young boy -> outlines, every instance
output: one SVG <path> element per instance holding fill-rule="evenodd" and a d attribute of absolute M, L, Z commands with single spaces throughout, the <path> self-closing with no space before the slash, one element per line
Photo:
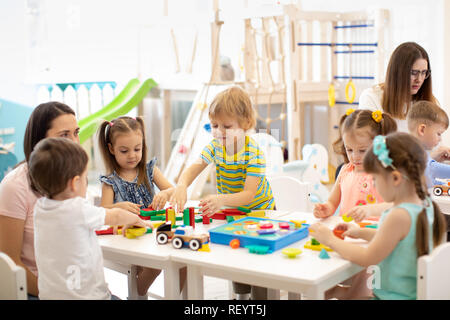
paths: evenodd
<path fill-rule="evenodd" d="M 134 225 L 142 227 L 151 226 L 132 213 L 119 208 L 107 209 L 91 205 L 85 198 L 87 187 L 87 170 L 88 156 L 79 144 L 63 138 L 47 138 L 38 143 L 30 156 L 29 165 L 29 173 L 31 181 L 36 188 L 43 196 L 37 202 L 34 209 L 34 236 L 36 261 L 39 274 L 38 279 L 39 299 L 75 299 L 110 300 L 111 296 L 104 278 L 102 253 L 94 230 L 104 225 L 123 225 L 123 235 L 127 228 Z"/>
<path fill-rule="evenodd" d="M 450 179 L 450 165 L 438 162 L 429 155 L 429 152 L 437 146 L 441 141 L 441 136 L 447 129 L 449 125 L 449 119 L 445 111 L 435 104 L 428 101 L 419 101 L 414 103 L 408 113 L 407 118 L 408 128 L 410 133 L 421 141 L 424 148 L 427 151 L 428 155 L 427 167 L 425 171 L 426 180 L 428 189 L 437 184 L 443 184 L 435 179 Z M 440 153 L 449 153 L 444 147 Z M 447 157 L 439 157 L 442 158 L 448 158 L 448 154 Z"/>

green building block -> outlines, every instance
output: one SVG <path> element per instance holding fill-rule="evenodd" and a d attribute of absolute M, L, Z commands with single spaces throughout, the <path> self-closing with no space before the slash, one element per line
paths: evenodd
<path fill-rule="evenodd" d="M 164 221 L 166 220 L 165 216 L 151 216 L 150 220 L 153 221 Z"/>
<path fill-rule="evenodd" d="M 252 210 L 242 207 L 237 207 L 237 209 L 241 211 L 246 213 L 250 213 L 251 211 Z"/>
<path fill-rule="evenodd" d="M 250 245 L 245 247 L 251 252 L 249 253 L 261 254 L 265 254 L 269 253 L 269 248 L 268 246 L 254 245 Z"/>
<path fill-rule="evenodd" d="M 233 222 L 235 220 L 233 216 L 226 216 L 226 219 L 228 223 Z"/>
<path fill-rule="evenodd" d="M 319 243 L 316 239 L 312 238 L 311 241 L 311 245 L 320 245 L 320 241 Z"/>

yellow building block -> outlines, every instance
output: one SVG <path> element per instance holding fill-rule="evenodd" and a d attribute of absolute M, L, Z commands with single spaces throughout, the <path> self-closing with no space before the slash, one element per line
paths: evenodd
<path fill-rule="evenodd" d="M 254 210 L 249 213 L 247 213 L 247 216 L 252 217 L 257 217 L 264 218 L 265 216 L 265 210 Z"/>
<path fill-rule="evenodd" d="M 196 251 L 210 252 L 211 251 L 209 245 L 209 243 L 205 243 L 207 244 L 203 244 L 201 248 Z"/>
<path fill-rule="evenodd" d="M 294 223 L 296 228 L 301 228 L 303 223 L 304 225 L 306 222 L 306 220 L 290 220 L 290 222 Z"/>
<path fill-rule="evenodd" d="M 130 228 L 126 230 L 126 234 L 125 236 L 129 239 L 133 239 L 137 237 L 141 236 L 146 233 L 146 228 Z M 122 229 L 119 229 L 118 232 L 118 234 L 122 235 Z"/>
<path fill-rule="evenodd" d="M 174 226 L 176 223 L 176 217 L 175 210 L 173 209 L 167 209 L 167 214 L 166 212 L 167 218 L 167 220 L 172 222 L 172 226 Z"/>
<path fill-rule="evenodd" d="M 307 241 L 305 245 L 304 244 L 304 248 L 313 250 L 318 251 L 322 251 L 320 250 L 325 249 L 327 251 L 333 251 L 332 249 L 322 244 L 318 245 L 313 245 L 312 246 L 311 241 Z"/>

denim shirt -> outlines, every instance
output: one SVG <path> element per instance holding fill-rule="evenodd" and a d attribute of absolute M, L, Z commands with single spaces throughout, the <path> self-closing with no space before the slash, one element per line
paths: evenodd
<path fill-rule="evenodd" d="M 127 181 L 121 178 L 115 171 L 111 174 L 107 176 L 103 175 L 100 176 L 100 181 L 109 185 L 112 186 L 114 193 L 114 203 L 120 202 L 124 202 L 128 201 L 137 204 L 141 204 L 145 207 L 147 207 L 152 203 L 155 192 L 154 188 L 153 177 L 153 172 L 154 166 L 156 162 L 156 158 L 154 158 L 148 162 L 146 166 L 146 173 L 150 184 L 151 190 L 148 189 L 145 184 L 137 185 L 138 176 L 132 181 Z"/>

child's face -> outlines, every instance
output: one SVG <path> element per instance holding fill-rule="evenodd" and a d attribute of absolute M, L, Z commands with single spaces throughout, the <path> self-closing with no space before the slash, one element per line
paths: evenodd
<path fill-rule="evenodd" d="M 434 124 L 430 125 L 424 127 L 422 137 L 420 137 L 424 146 L 426 150 L 431 150 L 435 147 L 440 143 L 442 139 L 442 135 L 445 131 L 446 129 L 444 125 L 436 123 L 438 124 Z"/>
<path fill-rule="evenodd" d="M 70 139 L 74 142 L 79 143 L 79 138 L 78 134 L 80 129 L 77 123 L 75 116 L 71 114 L 62 114 L 54 119 L 51 123 L 46 135 L 46 137 L 61 137 Z"/>
<path fill-rule="evenodd" d="M 347 156 L 350 162 L 355 166 L 355 170 L 359 172 L 363 171 L 363 159 L 366 152 L 371 145 L 373 140 L 367 132 L 368 130 L 358 129 L 354 131 L 344 132 L 343 136 L 342 136 Z"/>
<path fill-rule="evenodd" d="M 118 134 L 115 138 L 113 145 L 109 144 L 109 148 L 110 152 L 114 155 L 117 162 L 122 169 L 134 169 L 138 165 L 142 158 L 143 137 L 140 131 L 134 131 L 126 134 Z"/>
<path fill-rule="evenodd" d="M 232 117 L 224 115 L 221 115 L 211 119 L 212 135 L 216 139 L 223 145 L 228 146 L 226 147 L 232 146 L 240 139 L 245 136 L 245 131 L 240 125 L 238 121 L 235 117 Z"/>

